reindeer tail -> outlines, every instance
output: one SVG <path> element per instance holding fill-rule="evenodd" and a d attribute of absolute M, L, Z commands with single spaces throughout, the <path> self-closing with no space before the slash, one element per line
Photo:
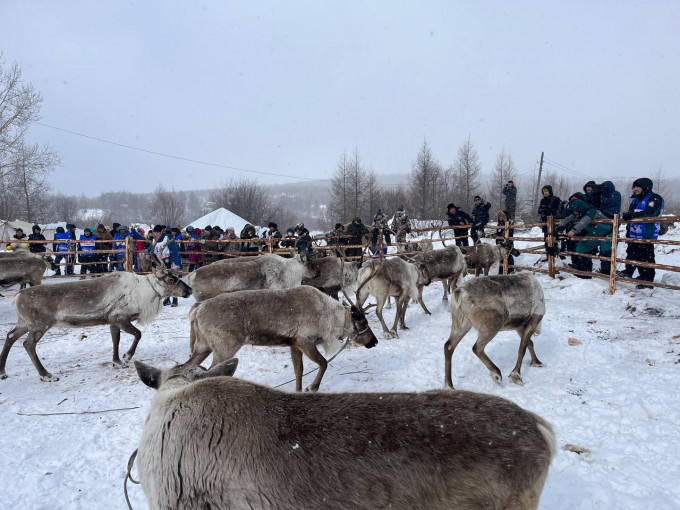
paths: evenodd
<path fill-rule="evenodd" d="M 463 309 L 463 302 L 466 297 L 466 290 L 459 287 L 454 290 L 452 296 L 451 310 L 452 322 L 453 327 L 457 329 L 469 329 L 471 325 Z"/>
<path fill-rule="evenodd" d="M 536 421 L 536 425 L 539 430 L 545 439 L 550 452 L 550 459 L 554 458 L 556 454 L 558 449 L 556 436 L 553 428 L 551 424 L 546 420 L 540 416 L 533 413 L 531 413 Z"/>

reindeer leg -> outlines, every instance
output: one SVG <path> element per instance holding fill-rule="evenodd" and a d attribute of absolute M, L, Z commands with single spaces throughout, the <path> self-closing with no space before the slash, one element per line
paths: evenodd
<path fill-rule="evenodd" d="M 118 325 L 122 331 L 123 331 L 134 336 L 134 339 L 129 349 L 123 356 L 123 361 L 129 361 L 134 355 L 138 344 L 142 336 L 142 334 L 140 330 L 134 326 L 128 318 L 118 320 Z"/>
<path fill-rule="evenodd" d="M 541 367 L 545 366 L 543 364 L 537 357 L 534 350 L 534 343 L 532 339 L 529 339 L 528 344 L 527 346 L 531 356 L 531 366 L 534 367 Z"/>
<path fill-rule="evenodd" d="M 388 330 L 387 326 L 385 322 L 382 314 L 383 306 L 385 301 L 385 297 L 377 298 L 376 314 L 382 326 L 383 330 L 383 335 L 385 339 L 389 339 L 397 337 L 396 331 L 393 329 L 392 331 Z"/>
<path fill-rule="evenodd" d="M 59 380 L 59 378 L 54 376 L 47 371 L 42 364 L 37 356 L 36 347 L 37 342 L 41 339 L 45 332 L 43 331 L 37 331 L 33 332 L 30 332 L 28 337 L 24 342 L 24 347 L 40 376 L 41 381 L 46 382 L 54 382 Z"/>
<path fill-rule="evenodd" d="M 318 391 L 322 379 L 328 364 L 326 359 L 321 354 L 314 343 L 310 342 L 302 342 L 300 348 L 305 355 L 312 361 L 318 364 L 319 368 L 317 375 L 312 384 L 307 387 L 305 391 L 310 391 L 314 392 Z"/>
<path fill-rule="evenodd" d="M 6 340 L 3 349 L 1 354 L 0 352 L 0 379 L 5 379 L 8 377 L 5 371 L 6 362 L 9 352 L 16 341 L 28 332 L 28 327 L 16 325 L 7 335 Z"/>
<path fill-rule="evenodd" d="M 114 368 L 123 368 L 128 366 L 127 364 L 120 361 L 119 354 L 120 332 L 121 330 L 119 326 L 115 324 L 110 324 L 110 330 L 112 339 L 113 349 L 113 356 L 112 360 Z"/>
<path fill-rule="evenodd" d="M 302 385 L 303 365 L 302 352 L 295 346 L 291 345 L 290 349 L 291 353 L 291 357 L 294 370 L 295 378 L 295 391 L 300 392 L 302 391 Z"/>
<path fill-rule="evenodd" d="M 419 291 L 418 302 L 423 310 L 427 315 L 431 315 L 431 313 L 427 308 L 422 297 L 422 291 L 423 287 L 419 285 L 418 289 Z"/>
<path fill-rule="evenodd" d="M 497 384 L 502 384 L 502 375 L 500 370 L 490 359 L 486 354 L 484 350 L 486 346 L 496 335 L 500 330 L 503 323 L 503 318 L 495 321 L 492 320 L 488 321 L 484 328 L 479 330 L 479 332 L 477 340 L 473 346 L 473 351 L 487 368 L 490 372 L 492 378 Z"/>
<path fill-rule="evenodd" d="M 452 357 L 455 349 L 462 339 L 472 327 L 470 326 L 464 327 L 460 329 L 455 328 L 452 323 L 451 332 L 449 338 L 444 347 L 445 365 L 445 386 L 451 389 L 455 389 L 452 382 Z"/>
<path fill-rule="evenodd" d="M 509 377 L 510 381 L 518 385 L 522 386 L 523 382 L 521 378 L 521 364 L 525 355 L 530 340 L 536 326 L 532 323 L 524 327 L 521 333 L 521 338 L 517 361 L 515 366 Z"/>
<path fill-rule="evenodd" d="M 409 300 L 409 296 L 407 295 L 400 299 L 398 303 L 398 314 L 400 327 L 404 330 L 409 329 L 405 323 L 405 315 L 408 305 Z"/>
<path fill-rule="evenodd" d="M 385 308 L 390 309 L 391 309 L 391 297 L 388 295 L 387 297 L 386 304 Z"/>
<path fill-rule="evenodd" d="M 442 300 L 442 302 L 448 302 L 448 295 L 450 291 L 450 288 L 451 280 L 449 279 L 442 281 L 443 285 L 444 292 Z"/>

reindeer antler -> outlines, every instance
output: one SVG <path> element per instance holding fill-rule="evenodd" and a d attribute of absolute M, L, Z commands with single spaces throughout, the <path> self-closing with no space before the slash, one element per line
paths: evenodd
<path fill-rule="evenodd" d="M 440 224 L 438 231 L 443 247 L 446 247 L 445 242 L 445 238 L 442 233 L 442 227 Z"/>

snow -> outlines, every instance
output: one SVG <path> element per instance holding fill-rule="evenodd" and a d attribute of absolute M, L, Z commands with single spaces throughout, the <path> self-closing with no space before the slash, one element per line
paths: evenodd
<path fill-rule="evenodd" d="M 580 280 L 568 274 L 559 280 L 537 275 L 545 291 L 547 311 L 540 336 L 535 339 L 536 351 L 545 368 L 531 368 L 526 359 L 522 370 L 523 388 L 510 384 L 506 379 L 515 362 L 519 340 L 514 332 L 501 332 L 486 350 L 505 376 L 502 387 L 493 382 L 482 363 L 473 355 L 474 330 L 461 342 L 452 360 L 455 388 L 489 393 L 506 398 L 548 419 L 555 427 L 560 450 L 552 465 L 541 501 L 541 509 L 680 509 L 680 407 L 677 402 L 680 343 L 680 293 L 663 289 L 636 291 L 633 285 L 620 284 L 616 293 L 609 296 L 607 280 Z M 37 346 L 45 367 L 62 380 L 54 383 L 41 382 L 25 351 L 16 343 L 8 358 L 8 379 L 0 382 L 0 477 L 4 483 L 2 508 L 119 509 L 125 507 L 122 485 L 129 456 L 137 446 L 153 393 L 139 381 L 133 368 L 114 369 L 111 364 L 111 344 L 108 326 L 82 329 L 50 329 Z M 441 283 L 434 283 L 423 294 L 433 316 L 427 317 L 418 306 L 409 306 L 406 318 L 409 330 L 399 332 L 399 338 L 385 341 L 374 313 L 368 317 L 380 341 L 376 349 L 346 348 L 330 366 L 322 382 L 321 391 L 421 391 L 443 388 L 443 345 L 449 335 L 450 321 L 447 307 L 441 304 Z M 178 308 L 165 307 L 152 325 L 142 327 L 143 336 L 134 358 L 163 368 L 188 359 L 188 313 L 194 299 L 181 300 Z M 240 362 L 236 376 L 273 387 L 294 379 L 288 348 L 245 347 L 238 354 Z M 14 325 L 16 314 L 11 301 L 17 287 L 2 290 L 0 317 L 4 332 Z M 657 262 L 680 267 L 680 250 L 673 247 L 657 248 Z M 134 509 L 147 508 L 140 486 L 128 485 Z M 35 413 L 102 411 L 124 408 L 136 409 L 84 414 L 29 416 Z M 523 254 L 516 263 L 530 266 L 538 256 Z M 580 455 L 563 449 L 568 444 L 588 450 Z M 128 348 L 132 337 L 123 334 L 121 349 Z M 389 325 L 395 309 L 384 312 Z M 315 365 L 305 358 L 306 371 Z M 569 337 L 582 342 L 569 346 Z M 281 388 L 291 392 L 292 382 Z M 680 239 L 676 228 L 671 238 Z"/>

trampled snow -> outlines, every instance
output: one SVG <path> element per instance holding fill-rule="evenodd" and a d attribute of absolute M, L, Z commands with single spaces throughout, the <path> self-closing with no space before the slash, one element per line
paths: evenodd
<path fill-rule="evenodd" d="M 486 351 L 506 377 L 502 386 L 495 384 L 471 350 L 476 334 L 473 329 L 459 345 L 453 359 L 455 388 L 499 395 L 543 416 L 555 426 L 560 450 L 551 467 L 540 505 L 541 509 L 680 509 L 680 408 L 677 395 L 680 379 L 680 292 L 661 289 L 637 291 L 631 284 L 620 284 L 616 294 L 608 295 L 608 281 L 581 280 L 565 273 L 555 280 L 537 274 L 545 293 L 547 310 L 540 336 L 535 339 L 536 351 L 545 368 L 531 368 L 526 357 L 522 370 L 523 388 L 506 381 L 516 359 L 519 340 L 515 332 L 501 332 Z M 128 457 L 137 446 L 153 392 L 139 381 L 133 368 L 113 369 L 108 326 L 77 329 L 52 328 L 39 343 L 37 350 L 46 368 L 61 379 L 53 383 L 41 382 L 24 349 L 16 343 L 7 362 L 8 379 L 0 382 L 0 478 L 3 482 L 2 508 L 124 509 L 123 483 Z M 418 306 L 409 306 L 406 319 L 409 330 L 399 332 L 399 339 L 385 340 L 373 312 L 368 319 L 381 343 L 372 350 L 358 347 L 344 350 L 331 364 L 321 384 L 321 392 L 420 391 L 443 388 L 443 346 L 449 334 L 450 318 L 447 307 L 441 303 L 442 285 L 437 282 L 425 290 L 424 297 L 433 316 L 426 316 Z M 194 298 L 181 300 L 178 308 L 165 307 L 153 324 L 142 327 L 143 336 L 134 358 L 163 368 L 188 359 L 188 313 Z M 245 347 L 239 353 L 238 377 L 292 392 L 293 371 L 288 348 Z M 17 315 L 11 302 L 17 287 L 1 291 L 0 314 L 3 335 L 13 327 Z M 657 262 L 680 266 L 680 249 L 657 246 Z M 147 508 L 140 486 L 128 485 L 134 509 Z M 532 265 L 538 256 L 522 254 L 516 264 Z M 587 451 L 579 454 L 563 449 L 569 443 Z M 130 345 L 131 337 L 123 334 L 121 353 Z M 40 413 L 82 413 L 88 411 L 94 414 L 32 415 Z M 316 366 L 305 357 L 305 372 Z M 389 325 L 394 308 L 384 314 Z M 310 373 L 303 382 L 307 385 L 315 375 Z M 680 239 L 676 228 L 671 238 Z"/>

